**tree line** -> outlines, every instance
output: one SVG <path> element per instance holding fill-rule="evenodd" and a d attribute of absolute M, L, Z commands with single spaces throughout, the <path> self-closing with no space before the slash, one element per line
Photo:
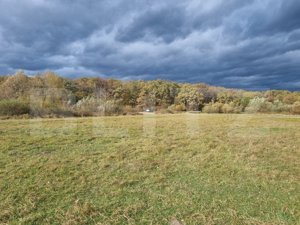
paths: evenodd
<path fill-rule="evenodd" d="M 27 76 L 24 72 L 20 71 L 15 74 L 7 76 L 0 76 L 0 116 L 9 116 L 46 117 L 69 116 L 81 116 L 135 114 L 145 110 L 153 111 L 159 113 L 172 113 L 188 111 L 199 111 L 207 113 L 277 113 L 300 114 L 300 92 L 292 92 L 285 90 L 249 91 L 212 86 L 202 83 L 191 84 L 189 83 L 180 83 L 163 80 L 141 81 L 123 81 L 112 79 L 107 79 L 88 77 L 73 79 L 63 78 L 52 72 L 47 72 L 33 76 Z"/>

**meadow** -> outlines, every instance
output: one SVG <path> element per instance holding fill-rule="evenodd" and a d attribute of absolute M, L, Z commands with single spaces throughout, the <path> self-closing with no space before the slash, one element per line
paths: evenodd
<path fill-rule="evenodd" d="M 299 224 L 300 214 L 300 116 L 251 114 L 198 114 L 186 113 L 170 115 L 157 115 L 152 113 L 138 116 L 98 117 L 46 119 L 13 119 L 0 121 L 0 224 L 171 224 L 277 224 Z"/>

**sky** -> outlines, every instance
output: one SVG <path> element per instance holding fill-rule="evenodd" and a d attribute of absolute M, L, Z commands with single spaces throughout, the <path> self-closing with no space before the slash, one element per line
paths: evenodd
<path fill-rule="evenodd" d="M 163 79 L 184 82 L 203 82 L 214 85 L 255 90 L 281 89 L 300 90 L 300 0 L 136 0 L 0 0 L 0 74 L 11 74 L 19 70 L 32 74 L 50 70 L 67 77 L 97 76 L 128 80 L 141 79 Z"/>

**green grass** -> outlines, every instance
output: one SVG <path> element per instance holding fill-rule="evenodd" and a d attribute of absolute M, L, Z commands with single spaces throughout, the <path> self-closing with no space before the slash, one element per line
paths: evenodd
<path fill-rule="evenodd" d="M 300 162 L 300 117 L 277 115 L 214 115 L 202 114 L 150 115 L 141 116 L 55 119 L 7 120 L 0 121 L 0 224 L 168 224 L 175 218 L 185 224 L 299 224 L 300 198 L 299 194 Z"/>

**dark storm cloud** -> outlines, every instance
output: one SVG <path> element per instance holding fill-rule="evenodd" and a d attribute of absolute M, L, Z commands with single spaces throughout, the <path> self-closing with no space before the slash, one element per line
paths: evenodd
<path fill-rule="evenodd" d="M 177 7 L 166 7 L 168 6 L 156 9 L 151 9 L 133 19 L 133 22 L 126 27 L 122 28 L 118 30 L 117 41 L 130 42 L 145 38 L 148 34 L 149 35 L 162 38 L 164 41 L 169 42 L 174 41 L 175 37 L 176 38 L 182 37 L 187 31 L 183 28 L 185 28 L 185 12 L 183 8 Z"/>
<path fill-rule="evenodd" d="M 32 73 L 51 70 L 63 75 L 73 77 L 91 75 L 110 76 L 123 79 L 167 79 L 192 82 L 203 82 L 230 87 L 236 87 L 257 89 L 280 88 L 300 90 L 300 2 L 296 0 L 209 0 L 191 0 L 187 1 L 171 0 L 134 0 L 130 1 L 120 0 L 88 0 L 84 1 L 76 0 L 0 0 L 0 73 L 12 73 L 19 69 Z"/>

